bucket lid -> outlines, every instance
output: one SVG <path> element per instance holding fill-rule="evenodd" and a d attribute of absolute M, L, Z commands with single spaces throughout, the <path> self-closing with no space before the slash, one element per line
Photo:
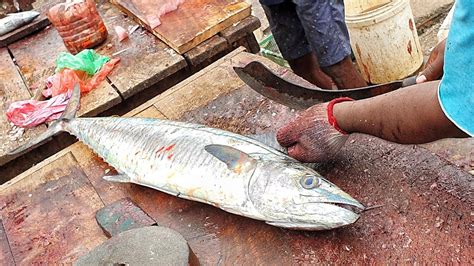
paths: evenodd
<path fill-rule="evenodd" d="M 398 14 L 399 13 L 408 6 L 410 8 L 408 0 L 394 0 L 391 2 L 386 4 L 372 10 L 356 15 L 346 15 L 345 18 L 347 24 L 352 26 L 359 27 L 371 25 L 379 23 Z"/>

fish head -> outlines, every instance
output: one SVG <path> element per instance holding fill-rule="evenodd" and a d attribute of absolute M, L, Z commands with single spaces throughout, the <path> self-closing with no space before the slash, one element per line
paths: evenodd
<path fill-rule="evenodd" d="M 324 230 L 336 228 L 348 225 L 354 223 L 359 218 L 359 214 L 365 207 L 349 195 L 323 177 L 314 170 L 299 163 L 292 163 L 276 164 L 268 162 L 255 173 L 250 183 L 249 194 L 251 200 L 260 213 L 266 217 L 267 223 L 277 226 L 294 229 L 309 230 Z"/>

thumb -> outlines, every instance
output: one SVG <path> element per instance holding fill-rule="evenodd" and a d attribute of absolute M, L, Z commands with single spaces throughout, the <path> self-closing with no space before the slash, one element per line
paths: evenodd
<path fill-rule="evenodd" d="M 281 146 L 285 147 L 289 147 L 296 143 L 297 139 L 298 139 L 300 134 L 297 132 L 300 131 L 296 129 L 296 127 L 293 122 L 290 122 L 290 123 L 279 129 L 276 137 Z"/>
<path fill-rule="evenodd" d="M 311 162 L 311 161 L 308 155 L 308 151 L 302 147 L 303 146 L 298 143 L 297 144 L 288 148 L 288 155 L 293 158 L 301 162 Z"/>
<path fill-rule="evenodd" d="M 428 63 L 426 67 L 417 78 L 416 81 L 418 83 L 424 83 L 422 82 L 437 80 L 441 78 L 443 74 L 443 65 L 444 61 L 442 57 L 438 57 L 437 59 L 432 62 Z"/>

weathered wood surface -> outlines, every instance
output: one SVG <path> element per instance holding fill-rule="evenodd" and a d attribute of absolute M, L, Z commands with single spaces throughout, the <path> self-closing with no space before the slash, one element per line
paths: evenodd
<path fill-rule="evenodd" d="M 21 10 L 22 11 L 32 10 L 33 9 L 40 12 L 44 14 L 45 11 L 52 5 L 58 2 L 63 1 L 61 0 L 2 0 L 0 6 L 0 18 L 8 13 L 17 12 Z"/>
<path fill-rule="evenodd" d="M 99 53 L 110 56 L 118 52 L 121 61 L 108 77 L 107 81 L 83 97 L 82 107 L 78 115 L 93 116 L 110 109 L 125 100 L 145 90 L 152 88 L 159 90 L 166 90 L 169 85 L 168 79 L 173 80 L 180 79 L 179 75 L 185 76 L 202 68 L 231 51 L 235 45 L 229 45 L 229 40 L 217 35 L 191 49 L 184 57 L 180 55 L 145 29 L 139 28 L 125 40 L 119 43 L 114 27 L 121 26 L 127 30 L 137 24 L 130 18 L 126 16 L 107 1 L 101 0 L 98 4 L 98 9 L 104 21 L 109 33 L 107 41 L 96 49 Z M 60 52 L 67 51 L 55 28 L 51 27 L 35 34 L 31 35 L 8 46 L 19 68 L 26 85 L 30 90 L 30 95 L 24 95 L 20 97 L 12 97 L 16 100 L 29 99 L 34 90 L 43 86 L 46 78 L 54 73 L 55 61 Z M 24 0 L 20 4 L 40 11 L 44 15 L 49 8 L 60 0 L 44 0 L 28 1 Z M 238 36 L 251 32 L 255 29 L 247 26 L 248 23 L 238 23 L 227 28 L 233 33 L 225 37 L 234 40 Z M 14 159 L 15 157 L 6 156 L 0 149 L 0 166 Z M 21 141 L 11 145 L 0 139 L 0 145 L 9 150 L 22 144 Z M 139 99 L 148 99 L 153 96 L 146 96 L 144 91 Z M 247 40 L 242 37 L 243 45 L 247 47 Z M 10 179 L 12 175 L 0 179 L 1 180 Z M 8 106 L 4 103 L 3 114 Z M 22 168 L 14 165 L 8 168 Z M 28 162 L 23 162 L 19 165 L 24 165 Z"/>
<path fill-rule="evenodd" d="M 127 196 L 159 224 L 176 230 L 184 236 L 203 265 L 227 264 L 250 265 L 261 264 L 276 265 L 299 264 L 367 264 L 435 262 L 439 263 L 470 264 L 474 262 L 470 229 L 472 221 L 472 176 L 421 148 L 391 144 L 368 136 L 356 135 L 351 138 L 334 163 L 318 168 L 323 175 L 367 206 L 381 205 L 381 207 L 365 212 L 354 225 L 326 232 L 303 232 L 280 229 L 258 221 L 230 214 L 212 206 L 181 199 L 139 185 L 111 183 L 101 178 L 117 173 L 80 142 L 44 161 L 0 187 L 0 202 L 10 202 L 14 198 L 17 203 L 0 206 L 0 215 L 6 225 L 7 235 L 21 248 L 14 252 L 15 261 L 34 261 L 40 252 L 51 250 L 57 258 L 71 259 L 73 250 L 82 253 L 103 241 L 103 235 L 98 226 L 80 231 L 83 235 L 79 237 L 66 234 L 64 239 L 48 239 L 51 249 L 44 249 L 30 242 L 31 250 L 27 251 L 26 239 L 33 239 L 45 231 L 44 225 L 61 228 L 62 222 L 54 219 L 36 219 L 38 224 L 22 223 L 21 232 L 28 232 L 28 236 L 14 233 L 13 226 L 20 218 L 29 219 L 31 209 L 44 209 L 47 214 L 51 209 L 41 199 L 47 198 L 49 202 L 55 202 L 56 209 L 62 208 L 62 220 L 74 219 L 76 210 L 91 220 L 82 219 L 84 223 L 95 221 L 90 212 L 101 208 L 87 186 L 80 194 L 74 189 L 72 195 L 89 195 L 92 199 L 83 201 L 62 197 L 60 193 L 50 193 L 47 188 L 53 188 L 58 181 L 46 182 L 46 176 L 54 175 L 67 184 L 78 178 L 80 183 L 87 178 L 105 206 Z M 262 97 L 244 85 L 233 71 L 232 66 L 245 64 L 254 59 L 262 61 L 274 71 L 294 81 L 305 83 L 288 71 L 259 57 L 237 50 L 128 114 L 134 116 L 164 118 L 205 124 L 244 134 L 271 132 L 295 116 L 292 110 Z M 64 245 L 63 252 L 54 249 L 59 241 Z M 23 216 L 14 214 L 24 207 Z"/>
<path fill-rule="evenodd" d="M 46 263 L 70 263 L 74 261 L 81 255 L 105 240 L 105 236 L 95 222 L 95 212 L 104 206 L 98 195 L 82 169 L 78 167 L 76 159 L 72 154 L 67 153 L 47 166 L 34 172 L 34 178 L 21 180 L 15 186 L 2 190 L 0 210 L 1 215 L 4 220 L 4 225 L 15 261 L 19 265 Z M 79 245 L 73 245 L 69 243 L 82 243 Z M 91 239 L 89 235 L 95 235 Z"/>
<path fill-rule="evenodd" d="M 7 152 L 15 148 L 44 131 L 47 127 L 41 126 L 27 131 L 23 134 L 16 129 L 15 130 L 7 119 L 6 112 L 11 103 L 30 98 L 31 96 L 20 75 L 6 48 L 0 48 L 0 102 L 1 106 L 0 111 L 0 166 L 7 161 L 14 159 L 17 156 L 6 156 Z"/>
<path fill-rule="evenodd" d="M 13 257 L 8 240 L 3 224 L 2 220 L 0 218 L 0 265 L 10 266 L 11 265 L 15 265 L 15 263 Z"/>
<path fill-rule="evenodd" d="M 4 35 L 0 36 L 0 47 L 4 47 L 29 35 L 35 32 L 44 28 L 51 23 L 45 15 L 41 15 L 38 17 L 30 23 Z"/>
<path fill-rule="evenodd" d="M 116 9 L 109 3 L 99 4 L 99 9 L 109 31 L 109 36 L 106 42 L 102 46 L 97 48 L 98 52 L 109 56 L 116 52 L 127 49 L 124 53 L 120 54 L 121 61 L 108 77 L 111 82 L 105 81 L 82 98 L 79 115 L 94 116 L 107 110 L 121 102 L 123 98 L 126 98 L 156 84 L 169 76 L 186 67 L 186 62 L 184 58 L 176 53 L 162 42 L 156 39 L 152 34 L 138 30 L 125 42 L 119 43 L 114 30 L 115 25 L 127 27 L 135 24 L 130 19 L 124 18 L 121 12 Z M 43 131 L 45 127 L 41 125 L 38 129 L 27 130 L 25 135 L 20 138 L 10 140 L 11 125 L 6 121 L 5 113 L 10 103 L 16 101 L 30 99 L 36 89 L 44 86 L 46 78 L 54 74 L 55 61 L 60 52 L 67 51 L 60 36 L 55 28 L 51 27 L 7 46 L 19 67 L 20 76 L 6 49 L 2 50 L 2 60 L 0 64 L 2 75 L 8 75 L 0 81 L 4 93 L 0 96 L 6 99 L 2 101 L 0 133 L 0 166 L 12 160 L 17 156 L 6 156 L 6 152 L 26 142 L 31 137 Z M 54 3 L 50 1 L 37 1 L 32 4 L 39 9 L 46 9 Z"/>
<path fill-rule="evenodd" d="M 99 11 L 109 32 L 108 41 L 95 50 L 102 54 L 110 56 L 116 52 L 125 51 L 117 56 L 121 58 L 120 63 L 108 77 L 111 82 L 117 89 L 123 98 L 127 98 L 139 92 L 156 84 L 160 81 L 186 67 L 186 62 L 183 56 L 177 54 L 163 42 L 147 31 L 140 28 L 130 35 L 129 38 L 120 43 L 114 29 L 115 26 L 120 26 L 127 30 L 137 24 L 130 19 L 126 17 L 117 9 L 109 3 L 105 3 L 99 6 Z"/>
<path fill-rule="evenodd" d="M 214 36 L 193 48 L 184 54 L 184 55 L 192 72 L 199 70 L 213 62 L 224 54 L 226 54 L 240 46 L 246 47 L 248 51 L 253 51 L 251 52 L 256 53 L 260 50 L 257 42 L 258 49 L 253 49 L 253 46 L 256 42 L 252 32 L 260 27 L 260 22 L 255 16 L 250 16 L 245 18 L 241 21 L 223 30 L 217 35 Z M 251 34 L 251 38 L 247 37 Z"/>
<path fill-rule="evenodd" d="M 252 6 L 244 1 L 240 0 L 226 1 L 228 0 L 189 0 L 180 5 L 178 9 L 161 17 L 161 25 L 153 29 L 150 27 L 146 18 L 145 12 L 151 12 L 156 9 L 148 6 L 138 6 L 130 0 L 112 0 L 120 9 L 136 19 L 139 23 L 155 34 L 155 35 L 180 54 L 184 53 L 223 30 L 246 17 L 250 16 Z"/>
<path fill-rule="evenodd" d="M 258 18 L 257 18 L 253 16 L 250 16 L 245 18 L 240 21 L 235 25 L 233 27 L 229 27 L 225 29 L 220 32 L 220 36 L 224 38 L 231 44 L 238 41 L 239 40 L 245 38 L 248 33 L 252 33 L 255 30 L 259 28 L 261 24 Z"/>
<path fill-rule="evenodd" d="M 68 52 L 58 33 L 53 27 L 47 29 L 13 44 L 8 47 L 12 53 L 18 65 L 28 87 L 34 90 L 44 87 L 46 79 L 53 74 L 56 66 L 55 60 L 61 52 Z M 108 109 L 121 101 L 120 96 L 108 82 L 104 81 L 95 89 L 84 96 L 81 102 L 81 109 L 78 114 L 91 116 L 96 115 Z"/>
<path fill-rule="evenodd" d="M 217 35 L 205 41 L 184 54 L 184 56 L 187 60 L 191 66 L 197 66 L 207 60 L 208 60 L 216 55 L 229 49 L 229 46 L 226 39 Z"/>
<path fill-rule="evenodd" d="M 30 8 L 40 12 L 43 14 L 46 14 L 51 7 L 59 3 L 64 2 L 64 0 L 22 0 L 29 3 Z"/>

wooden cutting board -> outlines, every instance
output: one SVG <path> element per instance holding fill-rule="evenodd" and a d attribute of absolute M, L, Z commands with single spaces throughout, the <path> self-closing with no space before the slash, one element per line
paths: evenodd
<path fill-rule="evenodd" d="M 113 0 L 112 2 L 124 12 L 131 16 L 140 24 L 149 30 L 156 36 L 172 48 L 179 54 L 183 54 L 221 31 L 251 14 L 251 6 L 243 0 L 187 0 L 175 10 L 161 17 L 162 24 L 154 29 L 149 26 L 144 14 L 139 10 L 151 10 L 143 7 L 137 6 L 130 0 Z"/>

